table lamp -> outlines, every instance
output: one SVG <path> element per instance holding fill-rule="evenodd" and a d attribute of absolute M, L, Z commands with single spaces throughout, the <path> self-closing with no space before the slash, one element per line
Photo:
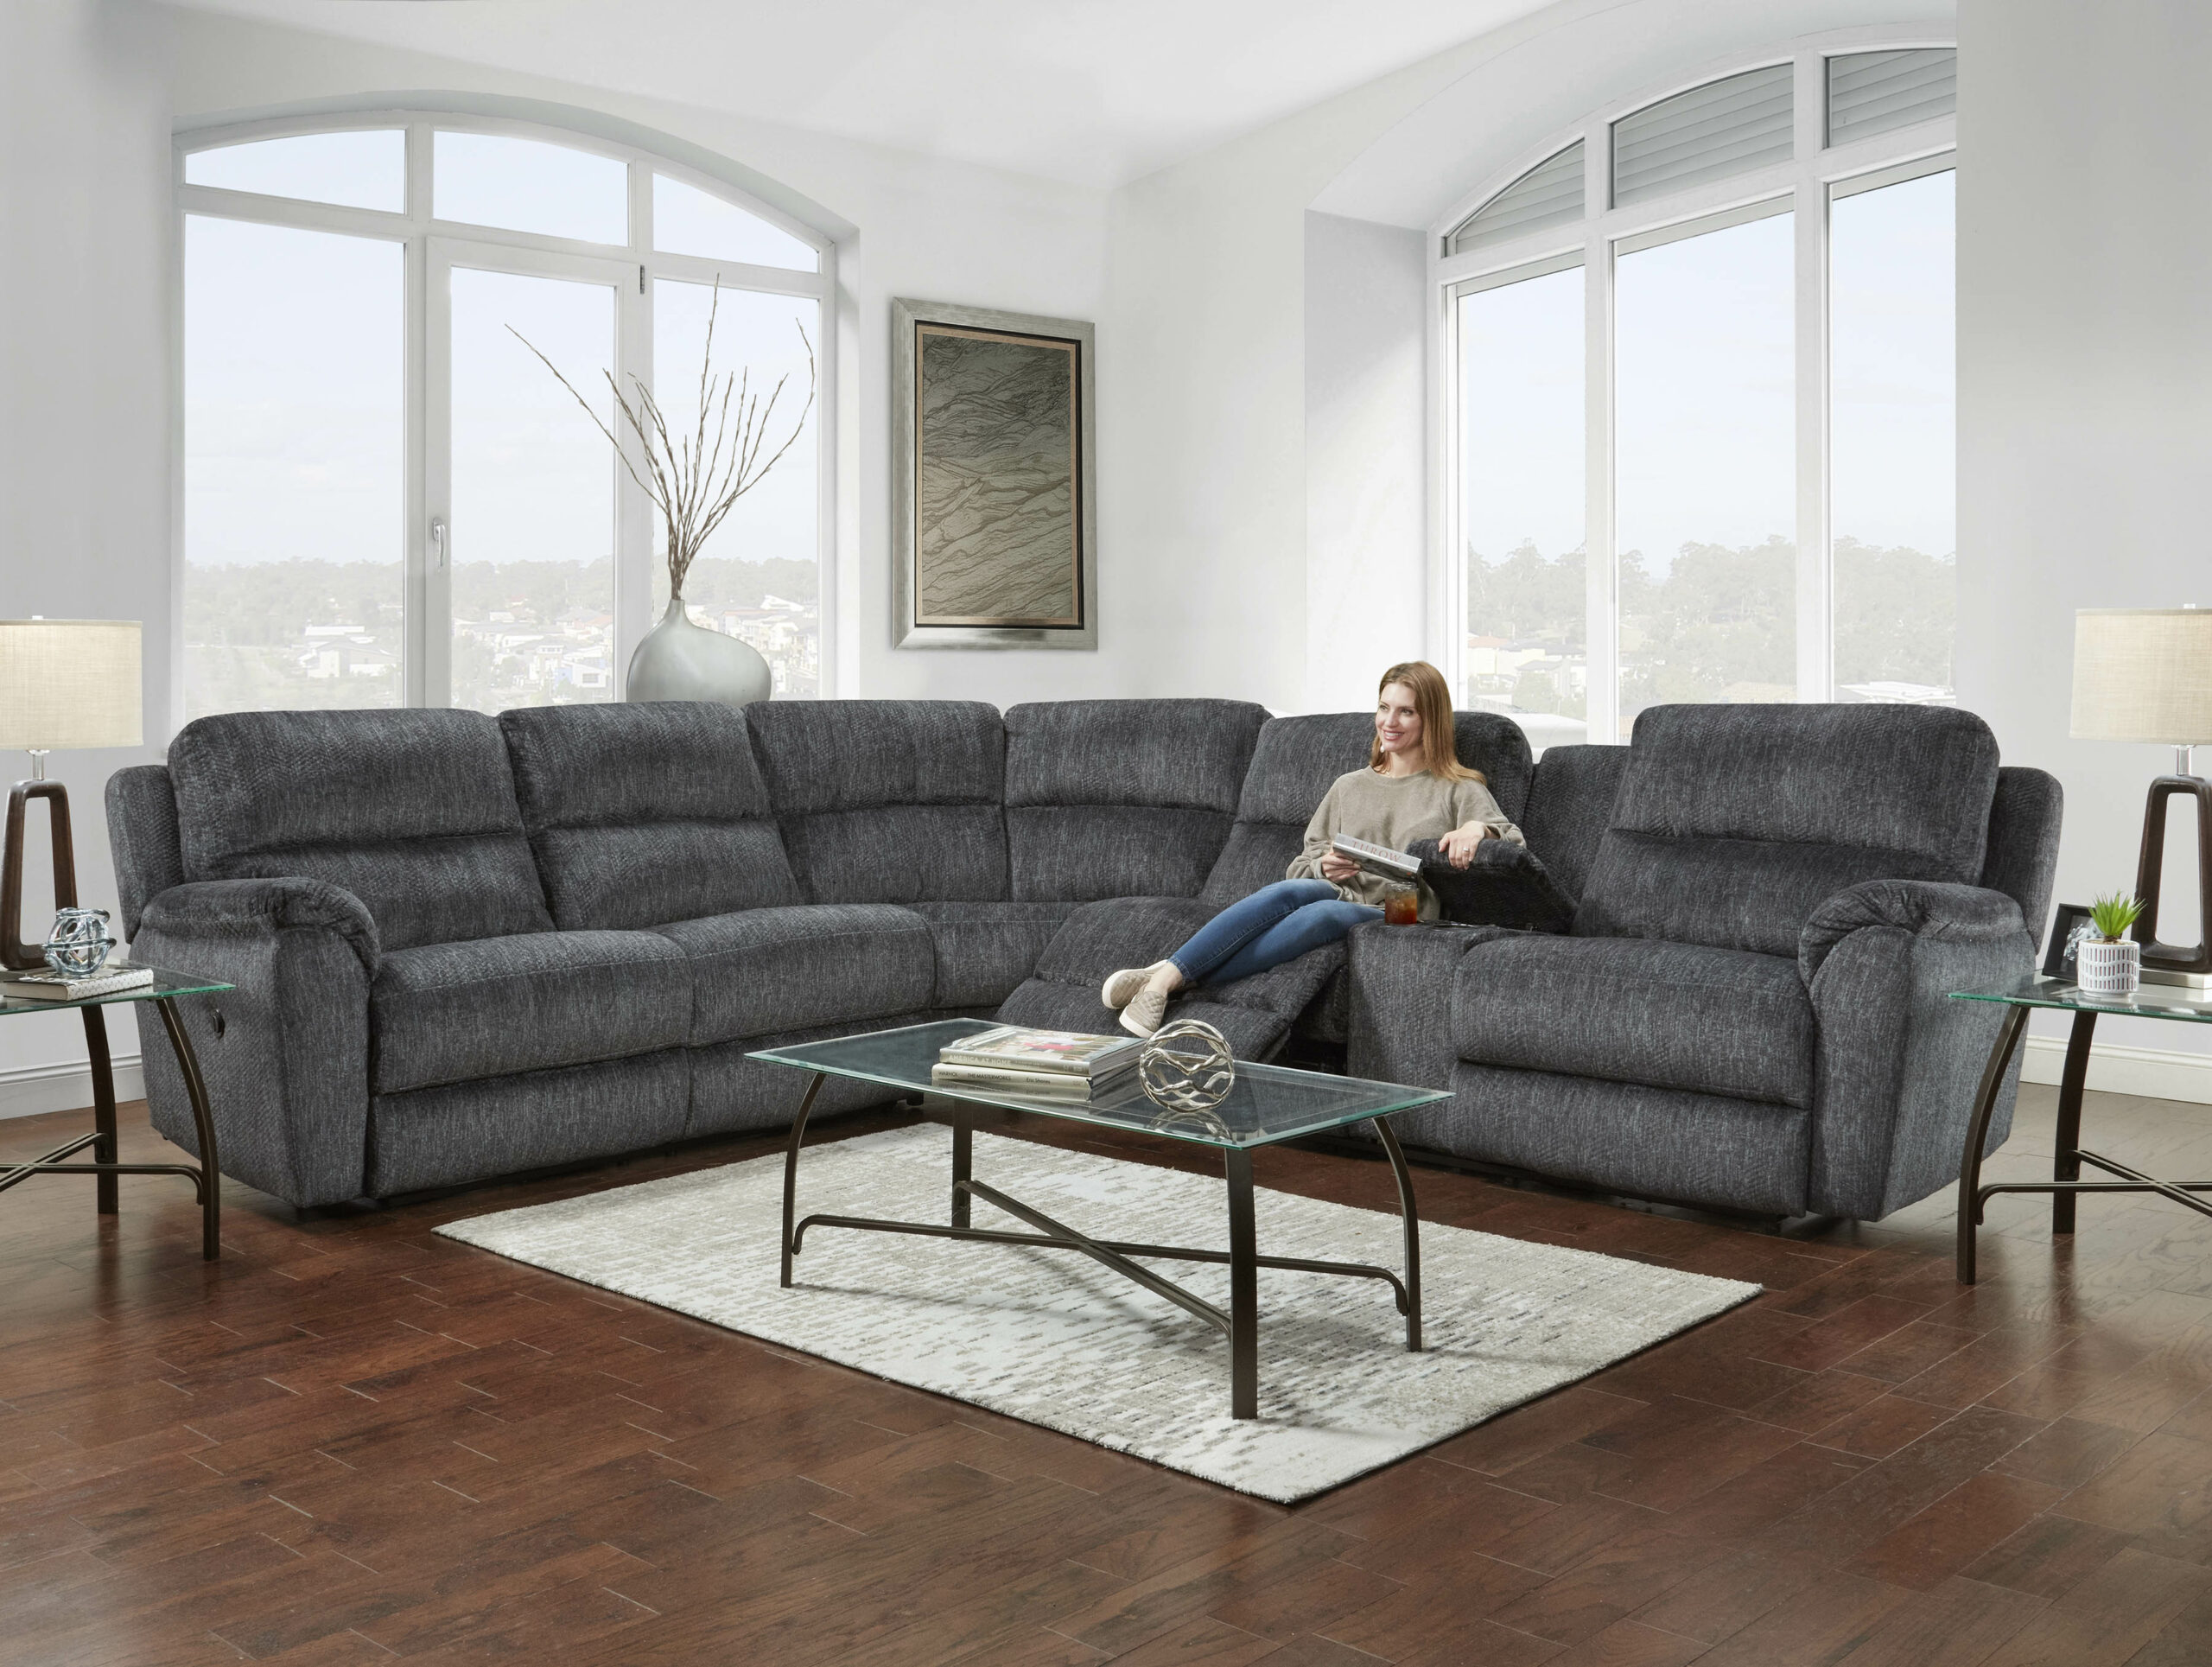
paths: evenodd
<path fill-rule="evenodd" d="M 30 799 L 48 800 L 56 908 L 77 904 L 73 843 L 65 786 L 45 779 L 44 760 L 48 751 L 65 748 L 136 747 L 142 743 L 141 625 L 136 621 L 32 619 L 0 620 L 0 751 L 28 750 L 34 760 L 31 779 L 16 782 L 9 796 L 3 846 L 0 846 L 0 968 L 21 970 L 44 966 L 43 945 L 21 942 L 26 811 Z"/>
<path fill-rule="evenodd" d="M 2173 744 L 2177 750 L 2175 773 L 2155 777 L 2149 786 L 2135 891 L 2145 907 L 2134 931 L 2142 942 L 2141 964 L 2145 980 L 2212 988 L 2212 782 L 2195 773 L 2193 747 L 2212 741 L 2212 610 L 2187 607 L 2171 609 L 2095 609 L 2077 611 L 2070 735 L 2075 738 Z M 2199 881 L 2199 937 L 2195 947 L 2170 945 L 2156 940 L 2168 805 L 2177 796 L 2195 802 Z"/>

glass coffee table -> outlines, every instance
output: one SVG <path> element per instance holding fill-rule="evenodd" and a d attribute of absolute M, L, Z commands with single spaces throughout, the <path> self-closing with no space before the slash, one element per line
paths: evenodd
<path fill-rule="evenodd" d="M 0 1019 L 76 1008 L 82 1013 L 95 1100 L 93 1132 L 74 1138 L 32 1161 L 0 1168 L 0 1192 L 39 1174 L 91 1174 L 96 1177 L 96 1212 L 103 1215 L 118 1212 L 117 1177 L 126 1174 L 169 1174 L 192 1180 L 202 1212 L 203 1259 L 213 1261 L 219 1256 L 219 1174 L 215 1131 L 206 1088 L 192 1045 L 174 1003 L 180 997 L 229 991 L 231 983 L 156 969 L 151 983 L 73 1000 L 0 999 Z M 194 1120 L 199 1162 L 195 1165 L 122 1163 L 117 1161 L 117 1107 L 103 1008 L 107 1006 L 150 1001 L 158 1011 L 184 1081 Z M 94 1148 L 91 1162 L 65 1161 L 88 1147 Z"/>
<path fill-rule="evenodd" d="M 994 1021 L 963 1018 L 760 1051 L 747 1057 L 813 1072 L 791 1131 L 785 1165 L 780 1283 L 792 1284 L 792 1264 L 809 1227 L 845 1228 L 1074 1250 L 1216 1327 L 1230 1343 L 1231 1416 L 1246 1420 L 1257 1416 L 1257 1270 L 1265 1268 L 1372 1279 L 1387 1283 L 1405 1320 L 1407 1349 L 1421 1349 L 1418 1219 L 1410 1174 L 1388 1118 L 1391 1113 L 1450 1098 L 1450 1093 L 1239 1061 L 1231 1092 L 1207 1112 L 1177 1111 L 1148 1098 L 1133 1073 L 1096 1099 L 1070 1104 L 962 1085 L 956 1090 L 930 1080 L 940 1049 L 949 1042 L 995 1027 Z M 1090 1236 L 1007 1195 L 973 1175 L 973 1109 L 988 1106 L 1103 1126 L 1219 1149 L 1225 1167 L 1230 1249 L 1226 1251 L 1135 1243 Z M 832 1076 L 863 1080 L 950 1101 L 952 1133 L 949 1220 L 940 1225 L 820 1213 L 795 1220 L 798 1161 L 810 1112 L 824 1079 Z M 1372 1121 L 1396 1177 L 1404 1233 L 1404 1275 L 1378 1266 L 1265 1256 L 1256 1247 L 1250 1155 L 1255 1148 Z M 1228 1312 L 1139 1263 L 1141 1259 L 1227 1264 L 1231 1273 Z M 1025 1233 L 972 1226 L 970 1201 L 979 1199 L 1038 1231 Z"/>
<path fill-rule="evenodd" d="M 2081 1112 L 2094 1029 L 2100 1014 L 2212 1024 L 2212 1002 L 2194 998 L 2182 987 L 2147 983 L 2128 995 L 2093 994 L 2065 981 L 2038 974 L 2024 974 L 2015 983 L 1985 989 L 1951 992 L 1951 999 L 2001 1004 L 2008 1008 L 1984 1068 L 1962 1152 L 1957 1207 L 1956 1276 L 1961 1284 L 1976 1282 L 1976 1235 L 1987 1199 L 1999 1193 L 2048 1193 L 2053 1194 L 2052 1230 L 2055 1236 L 2075 1231 L 2075 1195 L 2085 1193 L 2155 1193 L 2202 1214 L 2212 1215 L 2212 1203 L 2194 1195 L 2212 1191 L 2212 1180 L 2168 1181 L 2080 1146 Z M 2050 1182 L 1980 1182 L 1980 1174 L 1988 1127 L 2009 1064 L 2031 1012 L 2038 1008 L 2071 1013 L 2072 1021 L 2058 1099 L 2053 1178 Z M 2115 1180 L 2080 1180 L 2084 1163 Z"/>

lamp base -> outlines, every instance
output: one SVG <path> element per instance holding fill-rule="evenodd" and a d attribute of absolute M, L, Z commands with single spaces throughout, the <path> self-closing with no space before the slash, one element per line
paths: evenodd
<path fill-rule="evenodd" d="M 2141 962 L 2146 978 L 2155 971 L 2184 975 L 2212 975 L 2212 781 L 2193 775 L 2161 775 L 2152 781 L 2147 799 L 2136 890 L 2144 909 L 2134 930 L 2142 944 Z M 2199 903 L 2199 934 L 2196 945 L 2171 945 L 2156 940 L 2169 800 L 2179 797 L 2192 799 L 2196 807 Z"/>
<path fill-rule="evenodd" d="M 35 945 L 21 942 L 26 812 L 29 800 L 38 798 L 48 801 L 49 836 L 53 858 L 54 904 L 57 909 L 77 905 L 73 842 L 66 787 L 61 782 L 41 779 L 16 782 L 9 796 L 3 843 L 0 843 L 0 968 L 15 970 L 44 968 L 44 943 Z"/>

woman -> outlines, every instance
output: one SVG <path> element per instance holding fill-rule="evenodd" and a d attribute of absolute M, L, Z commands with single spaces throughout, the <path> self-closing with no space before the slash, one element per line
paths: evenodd
<path fill-rule="evenodd" d="M 1483 774 L 1458 762 L 1449 688 L 1435 666 L 1420 661 L 1392 666 L 1381 679 L 1369 765 L 1337 779 L 1308 823 L 1301 851 L 1285 878 L 1228 907 L 1164 962 L 1113 973 L 1102 989 L 1105 1005 L 1120 1010 L 1122 1028 L 1143 1037 L 1160 1028 L 1168 1000 L 1183 988 L 1232 982 L 1287 961 L 1345 935 L 1357 924 L 1382 918 L 1381 902 L 1391 882 L 1369 874 L 1332 849 L 1339 834 L 1402 850 L 1416 841 L 1434 838 L 1454 867 L 1465 868 L 1484 837 L 1525 843 L 1489 792 Z M 1420 919 L 1436 919 L 1436 899 L 1421 886 Z"/>

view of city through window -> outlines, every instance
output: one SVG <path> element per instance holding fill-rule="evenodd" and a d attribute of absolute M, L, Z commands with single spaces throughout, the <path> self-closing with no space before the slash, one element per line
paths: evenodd
<path fill-rule="evenodd" d="M 664 411 L 694 415 L 713 283 L 653 279 L 652 340 L 618 350 L 616 265 L 601 259 L 531 257 L 503 271 L 498 252 L 430 239 L 448 398 L 428 420 L 431 480 L 442 480 L 448 616 L 410 624 L 405 517 L 408 461 L 405 241 L 365 216 L 359 233 L 286 224 L 285 197 L 397 213 L 400 130 L 254 141 L 188 157 L 186 180 L 269 196 L 269 222 L 195 212 L 186 214 L 182 627 L 186 716 L 237 709 L 391 706 L 408 702 L 410 643 L 443 632 L 451 704 L 484 709 L 615 699 L 621 685 L 615 631 L 618 559 L 647 563 L 654 619 L 667 605 L 668 582 L 657 513 L 650 548 L 620 554 L 617 463 L 606 440 L 516 333 L 541 350 L 605 420 L 612 413 L 605 372 L 650 374 Z M 762 398 L 783 380 L 772 431 L 791 449 L 723 523 L 690 571 L 684 600 L 693 621 L 751 642 L 770 663 L 777 697 L 821 693 L 817 423 L 807 406 L 809 346 L 821 343 L 817 299 L 724 287 L 715 328 L 715 370 L 744 370 Z M 438 216 L 573 238 L 623 239 L 625 165 L 539 140 L 436 133 Z M 648 175 L 663 224 L 655 245 L 815 273 L 817 250 L 696 188 Z"/>
<path fill-rule="evenodd" d="M 1622 735 L 1644 705 L 1668 701 L 1785 701 L 1797 699 L 1793 214 L 1783 213 L 1619 253 L 1614 270 L 1613 425 L 1616 619 Z M 1829 229 L 1829 509 L 1834 700 L 1947 703 L 1953 697 L 1954 175 L 1947 171 L 1836 196 Z M 1468 286 L 1456 301 L 1461 408 L 1460 503 L 1466 620 L 1462 694 L 1471 707 L 1587 718 L 1589 590 L 1586 554 L 1586 282 L 1580 265 Z"/>

